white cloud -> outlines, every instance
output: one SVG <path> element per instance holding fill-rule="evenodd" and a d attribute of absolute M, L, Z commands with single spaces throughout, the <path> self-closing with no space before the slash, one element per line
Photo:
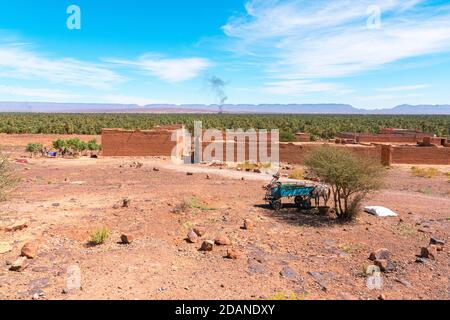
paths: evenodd
<path fill-rule="evenodd" d="M 202 71 L 212 65 L 209 60 L 202 58 L 195 57 L 172 59 L 160 57 L 154 54 L 146 54 L 141 56 L 136 60 L 105 59 L 105 61 L 127 66 L 131 66 L 148 73 L 161 79 L 168 82 L 179 82 L 189 80 L 198 77 Z"/>
<path fill-rule="evenodd" d="M 51 90 L 43 88 L 28 88 L 24 87 L 12 86 L 0 85 L 0 93 L 15 96 L 35 98 L 42 99 L 48 99 L 54 101 L 63 101 L 61 100 L 67 101 L 78 97 L 80 96 L 76 95 L 57 90 Z"/>
<path fill-rule="evenodd" d="M 0 77 L 31 80 L 44 80 L 53 83 L 89 87 L 97 89 L 106 89 L 118 83 L 125 81 L 123 77 L 101 64 L 86 62 L 70 58 L 50 58 L 44 55 L 31 50 L 27 45 L 19 44 L 0 44 Z"/>
<path fill-rule="evenodd" d="M 430 87 L 430 85 L 424 84 L 418 84 L 420 85 L 415 85 L 399 86 L 384 88 L 380 88 L 376 89 L 377 91 L 384 92 L 390 92 L 409 91 L 414 91 L 419 90 Z"/>
<path fill-rule="evenodd" d="M 383 0 L 376 1 L 368 0 L 355 1 L 351 0 L 330 1 L 288 0 L 284 1 L 270 0 L 253 0 L 246 3 L 246 15 L 237 17 L 232 17 L 222 30 L 230 37 L 232 49 L 246 55 L 250 55 L 253 59 L 260 58 L 270 76 L 274 78 L 296 80 L 318 78 L 341 77 L 381 68 L 387 64 L 414 57 L 430 54 L 450 51 L 450 13 L 448 8 L 421 7 L 423 1 Z M 379 6 L 382 12 L 381 29 L 367 29 L 366 24 L 368 17 L 367 8 L 374 4 Z"/>

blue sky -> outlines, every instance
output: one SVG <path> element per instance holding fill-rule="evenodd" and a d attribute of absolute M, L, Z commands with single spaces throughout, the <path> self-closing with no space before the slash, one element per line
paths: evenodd
<path fill-rule="evenodd" d="M 107 0 L 16 0 L 0 2 L 0 101 L 25 101 L 135 103 L 141 105 L 156 103 L 212 104 L 219 102 L 207 79 L 218 77 L 224 81 L 229 103 L 346 103 L 365 108 L 384 108 L 402 104 L 450 104 L 449 76 L 450 72 L 450 1 L 392 0 L 366 1 L 278 0 L 175 1 Z M 81 12 L 81 30 L 70 30 L 65 23 L 70 15 L 66 11 L 70 5 L 77 5 Z"/>

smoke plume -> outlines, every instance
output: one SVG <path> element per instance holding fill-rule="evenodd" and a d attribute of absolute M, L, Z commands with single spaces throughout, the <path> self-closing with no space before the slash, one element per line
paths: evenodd
<path fill-rule="evenodd" d="M 216 96 L 218 100 L 219 108 L 219 112 L 223 114 L 223 106 L 228 98 L 228 97 L 225 92 L 225 87 L 226 83 L 221 79 L 215 76 L 212 76 L 212 77 L 208 79 L 209 84 L 211 88 L 211 89 Z"/>

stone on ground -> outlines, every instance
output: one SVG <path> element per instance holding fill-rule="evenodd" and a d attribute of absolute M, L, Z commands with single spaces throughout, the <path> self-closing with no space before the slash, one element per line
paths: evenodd
<path fill-rule="evenodd" d="M 214 241 L 209 240 L 205 240 L 205 242 L 204 240 L 200 249 L 202 251 L 212 251 L 214 246 Z"/>
<path fill-rule="evenodd" d="M 37 256 L 39 248 L 39 243 L 36 241 L 32 241 L 28 242 L 22 247 L 21 252 L 21 256 L 26 257 L 29 259 L 33 259 Z"/>
<path fill-rule="evenodd" d="M 199 237 L 196 232 L 193 231 L 195 230 L 190 230 L 187 235 L 187 240 L 191 243 L 197 243 L 199 241 Z"/>
<path fill-rule="evenodd" d="M 223 235 L 218 235 L 220 236 L 216 237 L 215 242 L 216 245 L 226 246 L 227 245 L 231 245 L 231 241 L 227 236 Z"/>
<path fill-rule="evenodd" d="M 122 234 L 121 236 L 121 240 L 122 244 L 131 244 L 134 240 L 134 236 L 130 234 Z"/>
<path fill-rule="evenodd" d="M 19 272 L 25 269 L 28 265 L 28 261 L 27 257 L 19 257 L 17 260 L 12 263 L 9 269 L 10 271 L 14 271 Z"/>

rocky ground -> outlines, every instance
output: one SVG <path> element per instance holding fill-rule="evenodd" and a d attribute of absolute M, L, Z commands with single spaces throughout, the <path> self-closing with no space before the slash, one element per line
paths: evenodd
<path fill-rule="evenodd" d="M 23 179 L 8 201 L 0 203 L 0 299 L 332 299 L 450 299 L 450 243 L 450 184 L 447 177 L 421 178 L 411 176 L 409 167 L 395 167 L 389 170 L 385 187 L 365 200 L 366 205 L 381 205 L 398 212 L 398 218 L 380 218 L 363 213 L 351 224 L 339 224 L 333 217 L 320 216 L 312 212 L 301 212 L 289 206 L 276 213 L 264 206 L 262 183 L 270 181 L 270 176 L 256 173 L 232 173 L 226 169 L 174 167 L 170 162 L 159 159 L 104 158 L 83 159 L 28 159 L 28 163 L 16 164 L 18 175 Z M 375 264 L 383 267 L 381 288 L 371 289 L 366 285 L 370 275 L 366 267 Z M 92 231 L 105 226 L 111 234 L 104 244 L 94 246 L 89 243 Z M 73 276 L 80 273 L 81 289 Z M 439 167 L 442 172 L 450 172 L 450 167 Z M 435 245 L 429 246 L 431 237 L 436 238 Z M 372 252 L 376 253 L 373 262 L 368 258 Z M 213 251 L 199 251 L 202 245 Z M 422 252 L 428 258 L 419 258 Z"/>

